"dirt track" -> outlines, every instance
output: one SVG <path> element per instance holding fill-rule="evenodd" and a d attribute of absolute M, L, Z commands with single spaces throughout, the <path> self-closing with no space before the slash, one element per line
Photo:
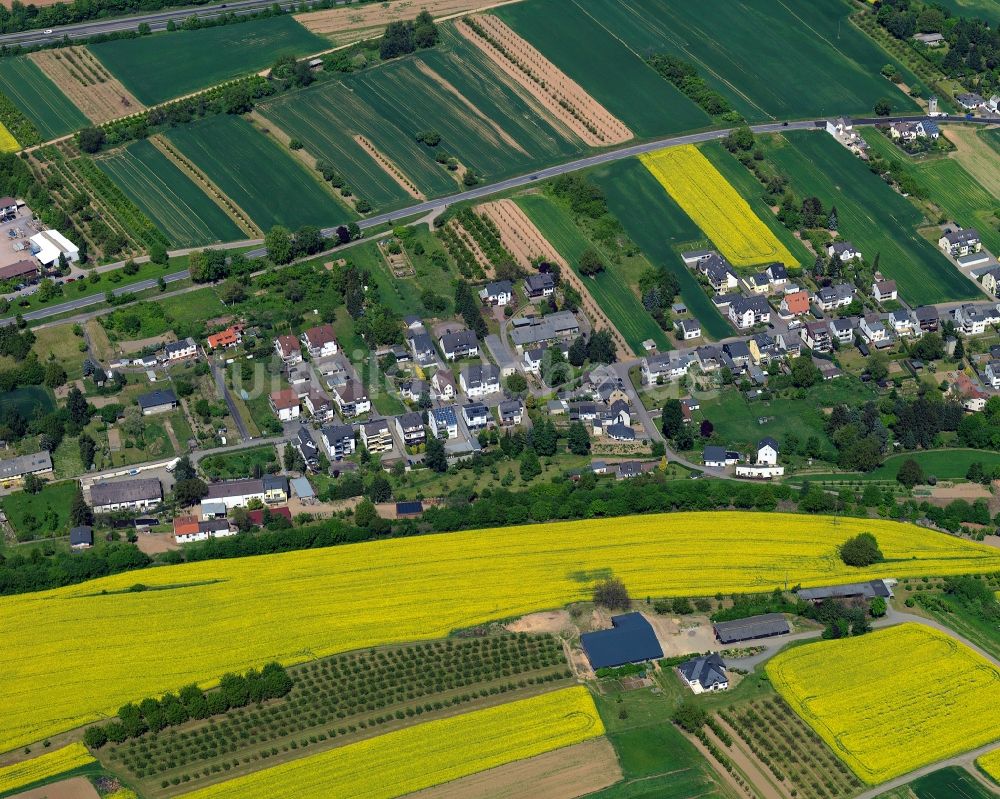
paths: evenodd
<path fill-rule="evenodd" d="M 100 123 L 145 110 L 145 106 L 140 102 L 84 47 L 77 46 L 60 49 L 36 51 L 28 56 L 92 122 Z"/>
<path fill-rule="evenodd" d="M 456 24 L 456 30 L 473 43 L 505 73 L 533 96 L 549 114 L 568 128 L 587 144 L 593 146 L 606 146 L 623 143 L 633 138 L 631 130 L 604 108 L 580 86 L 551 62 L 539 51 L 498 18 L 488 13 L 469 18 L 483 33 L 482 35 L 463 20 Z"/>
<path fill-rule="evenodd" d="M 574 799 L 612 785 L 623 778 L 613 747 L 605 737 L 596 739 L 489 770 L 409 795 L 408 799 L 535 799 L 540 796 L 549 799 Z"/>

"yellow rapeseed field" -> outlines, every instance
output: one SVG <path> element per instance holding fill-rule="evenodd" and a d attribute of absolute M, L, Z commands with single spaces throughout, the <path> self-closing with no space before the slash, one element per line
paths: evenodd
<path fill-rule="evenodd" d="M 798 266 L 798 261 L 757 216 L 749 205 L 705 156 L 694 145 L 683 145 L 641 155 L 640 160 L 679 205 L 732 264 L 742 266 L 778 261 L 789 266 Z"/>
<path fill-rule="evenodd" d="M 1000 748 L 978 758 L 976 762 L 979 767 L 996 782 L 1000 784 Z"/>
<path fill-rule="evenodd" d="M 79 742 L 34 758 L 0 768 L 0 794 L 4 794 L 39 781 L 46 780 L 76 768 L 95 762 L 84 745 Z"/>
<path fill-rule="evenodd" d="M 985 658 L 944 633 L 912 622 L 854 638 L 820 642 L 782 652 L 767 664 L 767 673 L 776 689 L 802 717 L 866 783 L 877 784 L 1000 738 L 1000 671 Z"/>
<path fill-rule="evenodd" d="M 5 677 L 0 716 L 0 753 L 115 712 L 123 703 L 181 687 L 194 680 L 206 686 L 228 671 L 242 671 L 276 659 L 287 664 L 368 646 L 444 636 L 456 628 L 562 605 L 590 597 L 595 581 L 611 572 L 623 579 L 635 596 L 687 596 L 801 585 L 816 586 L 852 579 L 994 572 L 1000 570 L 1000 550 L 914 526 L 879 520 L 834 519 L 818 516 L 733 512 L 649 515 L 481 530 L 388 540 L 251 558 L 207 561 L 122 574 L 50 591 L 0 598 L 0 673 Z M 848 569 L 836 555 L 836 546 L 861 530 L 874 532 L 888 563 L 864 569 Z M 137 582 L 170 590 L 127 592 Z"/>
<path fill-rule="evenodd" d="M 251 796 L 272 799 L 390 799 L 602 735 L 605 731 L 588 689 L 577 686 L 506 704 L 413 726 L 293 761 L 184 795 L 181 799 L 244 799 Z"/>
<path fill-rule="evenodd" d="M 2 123 L 0 123 L 0 153 L 15 152 L 19 150 L 20 146 L 16 139 Z"/>

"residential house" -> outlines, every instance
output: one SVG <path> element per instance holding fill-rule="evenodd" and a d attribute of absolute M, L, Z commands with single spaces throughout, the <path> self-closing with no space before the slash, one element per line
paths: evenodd
<path fill-rule="evenodd" d="M 744 329 L 759 324 L 770 322 L 771 307 L 763 297 L 755 296 L 753 297 L 740 297 L 733 301 L 729 308 L 729 319 L 739 328 Z"/>
<path fill-rule="evenodd" d="M 351 418 L 363 415 L 371 411 L 371 402 L 365 387 L 359 380 L 350 379 L 342 385 L 333 387 L 334 398 L 343 418 Z"/>
<path fill-rule="evenodd" d="M 398 435 L 406 447 L 415 447 L 424 443 L 426 439 L 423 419 L 421 413 L 417 412 L 407 412 L 395 418 L 395 424 Z"/>
<path fill-rule="evenodd" d="M 212 350 L 237 347 L 242 341 L 243 325 L 232 325 L 224 330 L 208 336 L 207 341 L 208 348 Z"/>
<path fill-rule="evenodd" d="M 0 222 L 6 222 L 17 216 L 17 202 L 15 198 L 10 196 L 0 197 Z"/>
<path fill-rule="evenodd" d="M 302 361 L 301 347 L 299 341 L 294 336 L 287 334 L 278 336 L 275 340 L 275 351 L 281 359 L 286 365 L 291 365 Z"/>
<path fill-rule="evenodd" d="M 1000 323 L 1000 316 L 997 311 L 997 306 L 989 304 L 978 305 L 964 304 L 954 311 L 955 323 L 965 335 L 980 335 L 984 333 L 987 326 Z"/>
<path fill-rule="evenodd" d="M 920 331 L 916 326 L 910 313 L 904 309 L 899 309 L 890 313 L 889 322 L 895 335 L 903 337 L 917 335 Z"/>
<path fill-rule="evenodd" d="M 166 344 L 164 348 L 163 360 L 169 363 L 173 363 L 196 356 L 197 352 L 197 345 L 193 338 L 189 337 L 183 340 Z"/>
<path fill-rule="evenodd" d="M 433 340 L 429 334 L 425 332 L 416 332 L 409 336 L 409 346 L 417 363 L 422 366 L 426 366 L 437 362 L 437 354 L 434 345 Z"/>
<path fill-rule="evenodd" d="M 992 114 L 996 114 L 1000 109 L 1000 95 L 994 93 L 984 104 L 987 111 Z"/>
<path fill-rule="evenodd" d="M 742 369 L 746 367 L 750 364 L 752 357 L 748 344 L 743 341 L 733 341 L 723 345 L 723 350 L 729 357 L 735 366 Z"/>
<path fill-rule="evenodd" d="M 477 403 L 462 406 L 462 415 L 467 427 L 472 431 L 486 428 L 490 423 L 492 416 L 488 408 L 484 405 Z"/>
<path fill-rule="evenodd" d="M 150 415 L 167 412 L 177 407 L 178 403 L 175 393 L 172 389 L 162 389 L 143 394 L 138 396 L 137 401 L 143 415 Z"/>
<path fill-rule="evenodd" d="M 97 482 L 90 487 L 90 502 L 94 512 L 98 514 L 122 511 L 142 511 L 159 505 L 163 498 L 161 482 L 156 478 L 132 478 L 119 482 Z"/>
<path fill-rule="evenodd" d="M 438 369 L 431 379 L 431 386 L 434 398 L 440 400 L 451 400 L 455 398 L 456 394 L 456 388 L 453 374 L 450 370 L 442 369 Z"/>
<path fill-rule="evenodd" d="M 991 360 L 986 366 L 984 374 L 986 380 L 993 389 L 1000 389 L 1000 360 Z"/>
<path fill-rule="evenodd" d="M 919 138 L 928 138 L 937 139 L 940 135 L 940 130 L 936 123 L 929 121 L 921 121 L 919 122 L 896 122 L 891 124 L 889 128 L 890 135 L 894 140 L 907 141 L 913 141 Z"/>
<path fill-rule="evenodd" d="M 880 342 L 887 342 L 889 338 L 888 331 L 883 324 L 880 315 L 873 313 L 866 313 L 862 319 L 859 326 L 860 331 L 868 342 L 877 346 Z"/>
<path fill-rule="evenodd" d="M 427 419 L 433 435 L 438 438 L 454 439 L 458 437 L 458 423 L 456 410 L 454 406 L 445 406 L 432 409 Z"/>
<path fill-rule="evenodd" d="M 955 95 L 955 99 L 961 107 L 969 111 L 975 110 L 984 104 L 984 98 L 977 93 L 960 93 Z"/>
<path fill-rule="evenodd" d="M 390 427 L 387 419 L 377 419 L 360 425 L 360 435 L 362 443 L 368 452 L 375 454 L 391 451 L 394 445 Z"/>
<path fill-rule="evenodd" d="M 479 292 L 479 296 L 481 300 L 485 305 L 496 306 L 504 306 L 510 303 L 513 293 L 513 286 L 510 280 L 502 280 L 488 283 Z"/>
<path fill-rule="evenodd" d="M 529 350 L 525 350 L 522 356 L 522 365 L 527 372 L 538 375 L 540 373 L 547 346 L 543 346 Z"/>
<path fill-rule="evenodd" d="M 721 368 L 723 364 L 721 350 L 717 347 L 713 345 L 705 345 L 695 350 L 695 355 L 698 361 L 699 366 L 703 372 L 709 372 Z"/>
<path fill-rule="evenodd" d="M 691 364 L 695 361 L 695 357 L 687 353 L 680 355 L 673 353 L 662 353 L 644 358 L 643 357 L 640 368 L 643 384 L 650 385 L 666 380 L 680 377 L 686 374 Z"/>
<path fill-rule="evenodd" d="M 770 290 L 771 286 L 770 279 L 766 272 L 759 272 L 744 278 L 742 281 L 747 290 L 754 294 L 766 295 Z"/>
<path fill-rule="evenodd" d="M 45 449 L 37 453 L 23 455 L 0 461 L 0 480 L 5 482 L 22 479 L 29 474 L 36 475 L 48 474 L 54 471 L 50 453 Z"/>
<path fill-rule="evenodd" d="M 678 328 L 681 334 L 682 340 L 691 340 L 702 336 L 702 329 L 700 323 L 697 319 L 683 319 L 678 322 Z"/>
<path fill-rule="evenodd" d="M 680 664 L 677 668 L 678 673 L 695 694 L 727 690 L 729 685 L 724 662 L 718 653 L 711 653 L 704 656 L 699 656 Z"/>
<path fill-rule="evenodd" d="M 356 446 L 354 430 L 351 426 L 347 425 L 334 424 L 321 429 L 320 436 L 324 447 L 330 460 L 335 461 L 343 460 L 354 453 Z"/>
<path fill-rule="evenodd" d="M 737 289 L 739 282 L 739 278 L 732 266 L 718 255 L 713 254 L 700 263 L 698 268 L 706 278 L 717 294 L 723 294 Z"/>
<path fill-rule="evenodd" d="M 759 443 L 757 448 L 756 463 L 762 465 L 768 465 L 773 466 L 777 464 L 780 448 L 778 442 L 773 437 L 765 437 Z"/>
<path fill-rule="evenodd" d="M 618 441 L 634 441 L 636 437 L 635 432 L 631 427 L 621 424 L 614 423 L 603 428 L 604 432 L 608 438 Z"/>
<path fill-rule="evenodd" d="M 531 299 L 543 298 L 551 296 L 554 292 L 555 284 L 553 276 L 549 273 L 530 274 L 525 278 L 524 285 L 524 290 L 527 297 Z"/>
<path fill-rule="evenodd" d="M 224 503 L 226 508 L 245 507 L 255 499 L 269 505 L 288 501 L 289 485 L 287 477 L 279 475 L 265 475 L 261 478 L 229 480 L 209 484 L 205 500 Z"/>
<path fill-rule="evenodd" d="M 300 453 L 307 468 L 312 469 L 317 469 L 318 463 L 319 449 L 309 429 L 301 425 L 292 443 Z"/>
<path fill-rule="evenodd" d="M 939 314 L 937 308 L 932 305 L 918 307 L 913 311 L 916 323 L 921 332 L 925 333 L 937 331 L 939 326 Z"/>
<path fill-rule="evenodd" d="M 339 348 L 335 336 L 334 328 L 329 323 L 319 326 L 309 328 L 302 333 L 301 339 L 311 357 L 316 358 L 328 357 L 336 354 Z"/>
<path fill-rule="evenodd" d="M 451 361 L 462 359 L 479 357 L 479 350 L 478 341 L 474 333 L 468 330 L 461 330 L 456 332 L 450 332 L 443 335 L 439 341 L 441 348 L 446 360 Z"/>
<path fill-rule="evenodd" d="M 304 362 L 300 362 L 286 367 L 287 379 L 292 389 L 294 389 L 299 397 L 303 397 L 313 390 L 313 373 L 310 365 Z"/>
<path fill-rule="evenodd" d="M 719 468 L 736 464 L 739 459 L 738 453 L 726 450 L 724 447 L 713 445 L 706 445 L 703 451 L 703 462 L 705 466 Z"/>
<path fill-rule="evenodd" d="M 311 390 L 301 397 L 302 403 L 308 412 L 315 421 L 322 423 L 328 422 L 334 418 L 334 406 L 332 400 L 328 396 L 317 390 Z"/>
<path fill-rule="evenodd" d="M 274 391 L 269 396 L 270 405 L 272 410 L 282 422 L 289 421 L 299 418 L 300 413 L 299 398 L 297 392 L 293 389 L 289 388 Z"/>
<path fill-rule="evenodd" d="M 862 254 L 854 246 L 850 241 L 834 241 L 827 245 L 827 253 L 830 258 L 837 256 L 843 262 L 861 258 Z"/>
<path fill-rule="evenodd" d="M 947 255 L 956 258 L 982 251 L 982 242 L 977 230 L 973 227 L 946 232 L 938 239 L 938 247 Z"/>
<path fill-rule="evenodd" d="M 893 301 L 897 299 L 897 289 L 896 282 L 892 280 L 877 280 L 872 285 L 872 295 L 877 302 Z"/>
<path fill-rule="evenodd" d="M 198 517 L 194 515 L 184 515 L 173 518 L 173 532 L 176 542 L 180 544 L 206 540 L 209 536 L 207 531 L 201 531 Z"/>
<path fill-rule="evenodd" d="M 787 285 L 789 281 L 786 267 L 780 263 L 776 262 L 771 264 L 765 269 L 765 273 L 768 277 L 773 288 L 783 288 Z"/>
<path fill-rule="evenodd" d="M 779 315 L 785 319 L 804 314 L 809 313 L 809 293 L 805 290 L 798 290 L 784 295 L 779 306 Z"/>
<path fill-rule="evenodd" d="M 501 425 L 506 426 L 515 426 L 521 423 L 523 416 L 524 406 L 520 399 L 515 398 L 501 401 L 498 406 L 498 413 Z"/>
<path fill-rule="evenodd" d="M 935 48 L 943 45 L 946 41 L 944 35 L 938 32 L 934 32 L 930 33 L 915 33 L 912 38 L 932 48 Z"/>
<path fill-rule="evenodd" d="M 811 350 L 815 352 L 829 352 L 832 348 L 832 336 L 829 324 L 821 320 L 808 323 L 799 328 L 799 334 L 803 342 Z"/>
<path fill-rule="evenodd" d="M 420 379 L 406 380 L 400 384 L 400 393 L 403 398 L 411 402 L 419 402 L 421 398 L 425 396 L 430 397 L 430 386 L 427 381 Z"/>
<path fill-rule="evenodd" d="M 981 275 L 981 282 L 984 289 L 991 294 L 996 295 L 1000 294 L 1000 267 L 993 267 Z"/>
<path fill-rule="evenodd" d="M 819 308 L 824 311 L 830 311 L 839 308 L 849 306 L 854 298 L 855 291 L 852 285 L 844 283 L 820 288 L 813 297 L 814 301 Z"/>
<path fill-rule="evenodd" d="M 468 365 L 460 371 L 459 381 L 462 390 L 469 398 L 479 398 L 500 391 L 500 369 L 490 363 Z"/>
<path fill-rule="evenodd" d="M 526 348 L 534 348 L 541 344 L 575 336 L 579 334 L 579 322 L 571 311 L 560 311 L 543 316 L 524 316 L 515 318 L 511 323 L 510 338 L 520 353 Z"/>
<path fill-rule="evenodd" d="M 631 479 L 640 476 L 644 470 L 643 468 L 644 464 L 638 461 L 626 461 L 618 464 L 614 467 L 614 473 L 617 480 L 622 480 Z M 634 440 L 634 431 L 631 438 L 627 438 L 627 433 L 624 431 L 616 431 L 616 435 L 626 436 L 615 440 Z M 626 430 L 631 430 L 627 427 Z"/>
<path fill-rule="evenodd" d="M 833 319 L 829 321 L 829 326 L 831 337 L 841 344 L 849 344 L 853 341 L 855 328 L 855 322 L 853 318 L 847 317 L 848 318 Z"/>
<path fill-rule="evenodd" d="M 69 534 L 69 542 L 72 550 L 79 550 L 91 548 L 94 542 L 93 528 L 88 525 L 82 525 L 71 528 Z"/>

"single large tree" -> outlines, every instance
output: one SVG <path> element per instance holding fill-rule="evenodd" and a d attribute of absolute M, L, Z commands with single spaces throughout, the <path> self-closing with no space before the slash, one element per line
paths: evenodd
<path fill-rule="evenodd" d="M 671 439 L 675 438 L 682 428 L 684 421 L 682 407 L 680 401 L 676 399 L 668 399 L 663 408 L 661 416 L 661 430 L 664 436 Z"/>
<path fill-rule="evenodd" d="M 71 503 L 69 514 L 69 519 L 70 525 L 74 527 L 86 525 L 92 525 L 94 520 L 93 513 L 89 505 L 85 502 L 82 487 L 78 482 L 74 497 Z"/>

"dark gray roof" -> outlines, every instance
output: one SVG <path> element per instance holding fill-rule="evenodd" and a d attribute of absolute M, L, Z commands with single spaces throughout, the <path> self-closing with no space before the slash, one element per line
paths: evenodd
<path fill-rule="evenodd" d="M 18 456 L 7 460 L 0 461 L 0 479 L 7 479 L 20 477 L 26 474 L 31 473 L 52 470 L 52 463 L 50 454 L 46 449 L 36 453 Z"/>
<path fill-rule="evenodd" d="M 174 352 L 180 352 L 194 345 L 193 339 L 188 338 L 179 341 L 166 344 L 164 348 L 165 355 L 169 355 Z"/>
<path fill-rule="evenodd" d="M 69 537 L 71 546 L 92 545 L 94 540 L 92 527 L 88 526 L 79 526 L 71 529 Z"/>
<path fill-rule="evenodd" d="M 725 447 L 713 445 L 704 446 L 703 455 L 703 462 L 720 462 L 726 460 L 726 452 Z"/>
<path fill-rule="evenodd" d="M 961 244 L 979 240 L 980 236 L 975 228 L 960 229 L 962 230 L 951 231 L 942 236 L 951 244 Z"/>
<path fill-rule="evenodd" d="M 498 408 L 501 418 L 510 417 L 522 412 L 523 406 L 519 399 L 512 399 L 508 400 L 500 401 Z"/>
<path fill-rule="evenodd" d="M 771 446 L 776 452 L 780 450 L 780 446 L 776 439 L 772 437 L 765 437 L 759 442 L 758 449 L 765 446 Z"/>
<path fill-rule="evenodd" d="M 721 643 L 725 644 L 783 634 L 790 632 L 788 622 L 781 613 L 770 613 L 731 621 L 719 622 L 714 625 L 716 636 Z"/>
<path fill-rule="evenodd" d="M 348 425 L 332 425 L 322 428 L 321 433 L 325 436 L 327 440 L 333 442 L 348 438 L 354 439 L 354 429 Z"/>
<path fill-rule="evenodd" d="M 639 612 L 611 617 L 613 629 L 587 633 L 581 635 L 581 643 L 594 669 L 620 666 L 629 663 L 642 662 L 663 657 L 662 649 L 650 624 Z"/>
<path fill-rule="evenodd" d="M 478 343 L 475 334 L 467 330 L 457 331 L 458 332 L 444 334 L 441 338 L 441 345 L 445 352 L 453 352 L 464 349 L 471 349 L 477 347 Z"/>
<path fill-rule="evenodd" d="M 528 275 L 525 280 L 526 285 L 530 291 L 540 291 L 554 286 L 554 279 L 552 275 L 547 273 L 540 273 Z"/>
<path fill-rule="evenodd" d="M 423 419 L 421 414 L 417 412 L 408 412 L 398 416 L 397 420 L 400 426 L 404 430 L 415 430 L 423 428 Z"/>
<path fill-rule="evenodd" d="M 100 482 L 93 485 L 90 490 L 91 501 L 93 506 L 100 506 L 135 502 L 159 500 L 162 498 L 162 488 L 158 478 L 139 478 L 118 482 Z"/>
<path fill-rule="evenodd" d="M 137 399 L 140 408 L 144 409 L 157 407 L 163 405 L 171 404 L 176 405 L 177 401 L 176 395 L 172 389 L 161 389 L 141 395 Z"/>
<path fill-rule="evenodd" d="M 635 440 L 635 433 L 633 429 L 623 424 L 615 423 L 607 427 L 607 434 L 612 438 L 619 440 Z"/>
<path fill-rule="evenodd" d="M 877 597 L 887 598 L 892 595 L 883 580 L 873 580 L 867 582 L 846 584 L 819 588 L 801 589 L 797 592 L 798 598 L 809 601 L 814 601 L 829 598 L 839 598 L 862 597 L 869 599 Z"/>
<path fill-rule="evenodd" d="M 709 689 L 716 685 L 729 682 L 725 672 L 724 662 L 718 654 L 714 653 L 708 655 L 695 658 L 681 664 L 678 669 L 687 681 L 697 681 L 704 689 Z"/>

